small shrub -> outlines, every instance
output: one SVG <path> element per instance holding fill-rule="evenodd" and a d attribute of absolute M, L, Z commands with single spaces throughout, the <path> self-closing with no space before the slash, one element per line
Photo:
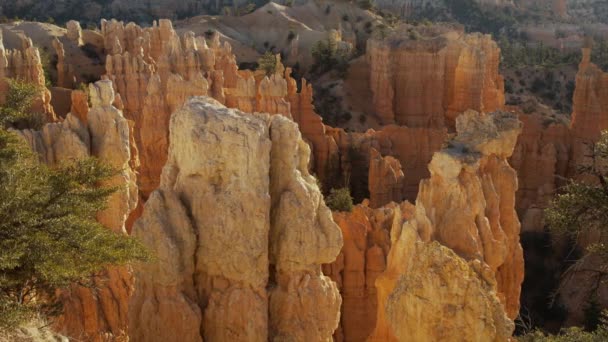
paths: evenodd
<path fill-rule="evenodd" d="M 327 205 L 331 210 L 336 211 L 344 211 L 348 212 L 352 211 L 353 205 L 353 199 L 351 196 L 350 191 L 348 187 L 343 187 L 345 188 L 335 189 L 335 188 L 330 190 L 330 194 L 324 199 Z"/>
<path fill-rule="evenodd" d="M 258 59 L 258 69 L 260 70 L 264 70 L 265 74 L 268 76 L 272 75 L 272 74 L 276 73 L 277 65 L 277 58 L 275 55 L 268 51 Z"/>

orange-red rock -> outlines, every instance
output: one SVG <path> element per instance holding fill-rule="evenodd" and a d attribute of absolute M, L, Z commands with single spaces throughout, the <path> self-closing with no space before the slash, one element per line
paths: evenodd
<path fill-rule="evenodd" d="M 337 284 L 342 297 L 342 304 L 340 325 L 334 336 L 336 341 L 365 341 L 375 328 L 377 303 L 376 278 L 386 269 L 386 257 L 390 249 L 390 227 L 398 221 L 401 225 L 404 221 L 403 213 L 408 212 L 409 202 L 404 202 L 401 206 L 401 211 L 395 203 L 376 209 L 372 209 L 365 203 L 355 206 L 352 212 L 334 212 L 334 219 L 342 231 L 344 239 L 344 245 L 340 254 L 334 262 L 323 266 L 324 273 L 332 278 Z"/>
<path fill-rule="evenodd" d="M 402 341 L 410 339 L 424 341 L 447 340 L 469 340 L 506 341 L 510 336 L 514 327 L 512 320 L 518 315 L 520 286 L 523 279 L 523 255 L 519 240 L 519 221 L 515 212 L 516 173 L 506 161 L 513 151 L 522 126 L 513 114 L 504 113 L 480 114 L 474 111 L 467 111 L 456 119 L 457 134 L 442 151 L 435 153 L 429 167 L 431 177 L 422 181 L 413 216 L 404 225 L 394 224 L 391 233 L 391 246 L 386 270 L 377 280 L 379 306 L 376 327 L 370 341 Z M 480 315 L 486 318 L 479 322 Z"/>
<path fill-rule="evenodd" d="M 22 48 L 15 50 L 6 50 L 3 44 L 2 35 L 0 32 L 0 105 L 4 104 L 9 87 L 7 79 L 10 78 L 17 79 L 34 85 L 39 87 L 39 92 L 32 105 L 32 111 L 44 114 L 47 121 L 52 122 L 58 121 L 51 105 L 51 92 L 46 88 L 44 72 L 42 66 L 39 50 L 33 46 L 32 40 L 24 36 L 21 38 Z"/>
<path fill-rule="evenodd" d="M 499 48 L 489 35 L 469 34 L 450 28 L 438 26 L 424 27 L 403 26 L 384 39 L 372 39 L 368 42 L 366 54 L 370 72 L 369 79 L 375 111 L 383 124 L 398 124 L 413 127 L 453 127 L 455 117 L 467 109 L 490 112 L 504 107 L 504 88 L 502 76 L 498 73 L 499 57 Z"/>
<path fill-rule="evenodd" d="M 382 157 L 376 149 L 370 147 L 370 157 L 368 181 L 370 197 L 370 207 L 377 208 L 387 204 L 393 201 L 397 202 L 401 202 L 403 194 L 403 187 L 404 175 L 399 161 L 391 156 Z"/>

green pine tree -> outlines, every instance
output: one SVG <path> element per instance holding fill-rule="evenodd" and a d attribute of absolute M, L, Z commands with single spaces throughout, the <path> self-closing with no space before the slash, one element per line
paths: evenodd
<path fill-rule="evenodd" d="M 134 239 L 111 231 L 96 221 L 96 213 L 105 208 L 108 197 L 114 192 L 114 188 L 99 186 L 102 182 L 115 175 L 117 171 L 92 158 L 66 163 L 54 168 L 42 164 L 21 138 L 4 128 L 0 128 L 0 328 L 13 328 L 35 315 L 50 315 L 60 312 L 55 291 L 76 282 L 85 282 L 92 275 L 111 265 L 121 265 L 138 260 L 146 260 L 149 256 L 143 245 Z M 6 108 L 1 108 L 0 113 L 7 113 Z"/>

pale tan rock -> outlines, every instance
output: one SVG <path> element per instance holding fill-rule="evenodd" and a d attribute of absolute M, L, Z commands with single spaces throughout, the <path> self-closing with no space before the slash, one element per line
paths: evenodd
<path fill-rule="evenodd" d="M 142 218 L 135 223 L 133 232 L 158 255 L 157 261 L 136 267 L 136 290 L 130 305 L 130 322 L 130 336 L 133 341 L 164 341 L 178 335 L 184 341 L 219 340 L 265 341 L 269 339 L 328 340 L 337 326 L 341 300 L 335 284 L 321 274 L 320 265 L 334 260 L 342 245 L 342 237 L 307 167 L 310 151 L 293 122 L 283 116 L 251 115 L 228 109 L 210 98 L 194 98 L 171 117 L 168 160 L 163 170 L 159 189 L 152 193 L 146 204 Z"/>
<path fill-rule="evenodd" d="M 66 23 L 67 33 L 67 38 L 78 45 L 79 46 L 83 45 L 82 30 L 81 26 L 79 22 L 74 20 L 71 20 Z"/>

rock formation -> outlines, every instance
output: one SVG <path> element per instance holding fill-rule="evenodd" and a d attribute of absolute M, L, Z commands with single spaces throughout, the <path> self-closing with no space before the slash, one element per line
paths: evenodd
<path fill-rule="evenodd" d="M 400 202 L 403 198 L 403 185 L 404 175 L 399 161 L 390 156 L 382 157 L 376 149 L 370 147 L 370 157 L 368 183 L 370 195 L 370 207 L 377 208 L 385 205 L 393 201 Z"/>
<path fill-rule="evenodd" d="M 581 165 L 588 165 L 589 145 L 599 139 L 601 131 L 608 128 L 608 73 L 602 72 L 601 69 L 590 61 L 591 50 L 588 48 L 583 48 L 583 55 L 576 78 L 576 85 L 573 97 L 573 109 L 571 125 L 572 143 L 573 146 L 571 168 L 570 173 L 573 175 L 577 173 L 577 167 Z"/>
<path fill-rule="evenodd" d="M 225 108 L 212 98 L 194 98 L 171 117 L 168 160 L 163 170 L 160 187 L 152 193 L 145 206 L 143 215 L 135 224 L 133 231 L 158 257 L 157 261 L 136 267 L 136 289 L 130 304 L 130 322 L 130 336 L 133 341 L 166 341 L 178 336 L 184 341 L 221 340 L 247 340 L 251 341 L 284 340 L 328 341 L 337 326 L 341 300 L 334 283 L 320 273 L 320 265 L 334 261 L 342 246 L 342 237 L 307 167 L 310 150 L 301 138 L 296 124 L 281 115 L 248 114 Z"/>
<path fill-rule="evenodd" d="M 490 112 L 504 107 L 504 88 L 502 76 L 498 73 L 499 57 L 500 50 L 489 35 L 469 34 L 446 27 L 435 26 L 429 27 L 404 26 L 384 39 L 373 39 L 368 41 L 366 56 L 370 71 L 369 79 L 375 111 L 383 124 L 396 124 L 412 127 L 453 127 L 455 117 L 467 109 Z"/>
<path fill-rule="evenodd" d="M 57 86 L 70 89 L 74 86 L 75 80 L 74 73 L 72 65 L 66 63 L 65 58 L 65 54 L 64 45 L 55 37 L 52 42 L 53 47 L 57 56 L 57 62 L 56 66 L 57 70 Z"/>
<path fill-rule="evenodd" d="M 51 122 L 56 121 L 55 113 L 50 103 L 51 99 L 50 91 L 46 89 L 44 72 L 42 66 L 40 54 L 37 48 L 33 46 L 32 40 L 26 37 L 22 37 L 22 48 L 15 50 L 6 50 L 3 45 L 2 34 L 0 31 L 0 105 L 4 104 L 6 100 L 6 95 L 9 88 L 8 78 L 16 79 L 38 86 L 40 90 L 32 105 L 32 110 L 39 113 L 44 114 L 46 119 Z"/>
<path fill-rule="evenodd" d="M 106 61 L 106 78 L 112 81 L 125 106 L 125 115 L 135 123 L 141 159 L 139 186 L 145 199 L 159 185 L 161 169 L 167 156 L 169 116 L 191 96 L 210 95 L 223 104 L 249 112 L 257 111 L 291 116 L 290 100 L 296 101 L 300 111 L 308 109 L 303 101 L 307 101 L 311 109 L 312 91 L 306 87 L 308 97 L 302 101 L 294 80 L 290 78 L 291 69 L 285 69 L 277 56 L 277 72 L 267 77 L 261 72 L 239 71 L 229 43 L 221 44 L 217 35 L 211 38 L 208 44 L 205 38 L 188 32 L 181 37 L 176 33 L 169 20 L 161 20 L 149 28 L 142 28 L 132 23 L 126 24 L 114 21 L 102 21 L 102 33 L 109 55 Z"/>
<path fill-rule="evenodd" d="M 536 113 L 530 114 L 519 113 L 519 118 L 523 124 L 523 128 L 510 161 L 513 168 L 517 171 L 519 187 L 516 196 L 516 206 L 522 225 L 522 231 L 542 231 L 544 227 L 543 211 L 549 204 L 559 186 L 563 184 L 563 179 L 567 175 L 570 158 L 570 132 L 567 124 L 553 121 L 548 117 Z"/>
<path fill-rule="evenodd" d="M 327 188 L 343 186 L 344 177 L 349 179 L 354 198 L 358 200 L 369 197 L 368 190 L 373 191 L 368 182 L 369 176 L 371 147 L 384 156 L 391 156 L 398 160 L 403 170 L 403 185 L 401 195 L 394 191 L 392 199 L 402 201 L 403 199 L 414 200 L 418 191 L 418 185 L 421 180 L 429 175 L 427 168 L 433 154 L 440 149 L 447 136 L 445 129 L 425 128 L 410 128 L 406 126 L 388 125 L 377 131 L 369 130 L 365 133 L 347 132 L 341 129 L 328 128 L 327 132 L 339 149 L 331 154 L 325 170 L 314 168 L 325 182 Z M 377 182 L 385 181 L 378 178 Z"/>
<path fill-rule="evenodd" d="M 135 209 L 137 202 L 137 191 L 134 172 L 130 166 L 131 156 L 129 124 L 120 111 L 113 107 L 114 95 L 111 81 L 100 81 L 90 85 L 90 94 L 92 106 L 87 115 L 87 121 L 83 122 L 75 115 L 69 113 L 63 122 L 46 124 L 41 131 L 24 130 L 19 132 L 44 163 L 52 165 L 68 160 L 94 156 L 103 162 L 122 171 L 107 182 L 109 186 L 115 186 L 119 189 L 109 198 L 107 208 L 98 214 L 97 220 L 109 229 L 122 233 L 126 233 L 125 223 L 130 212 Z M 124 337 L 126 333 L 128 299 L 132 290 L 132 276 L 126 267 L 114 267 L 106 270 L 94 278 L 95 289 L 73 285 L 61 294 L 64 309 L 64 313 L 57 324 L 58 331 L 73 338 L 94 341 L 102 341 Z"/>
<path fill-rule="evenodd" d="M 518 315 L 520 286 L 523 279 L 523 255 L 519 240 L 519 221 L 515 212 L 516 173 L 506 161 L 513 151 L 522 124 L 510 113 L 480 114 L 474 111 L 467 111 L 456 119 L 457 136 L 449 142 L 448 147 L 435 154 L 429 166 L 431 177 L 422 181 L 412 218 L 402 225 L 397 222 L 391 229 L 391 245 L 386 270 L 376 281 L 379 307 L 376 328 L 370 341 L 392 341 L 413 339 L 419 341 L 456 340 L 505 341 L 511 336 L 514 326 L 512 320 Z"/>
<path fill-rule="evenodd" d="M 71 20 L 66 23 L 67 33 L 67 38 L 75 43 L 79 46 L 83 45 L 82 30 L 79 22 L 74 20 Z"/>
<path fill-rule="evenodd" d="M 376 209 L 372 209 L 365 203 L 355 206 L 352 212 L 334 212 L 333 218 L 342 231 L 344 239 L 344 245 L 340 254 L 334 262 L 323 267 L 324 273 L 337 283 L 342 299 L 340 325 L 334 336 L 336 341 L 365 341 L 375 328 L 377 312 L 377 293 L 375 283 L 376 279 L 386 268 L 386 258 L 390 249 L 390 227 L 396 223 L 403 224 L 405 217 L 405 213 L 411 211 L 411 204 L 405 202 L 401 205 L 402 211 L 395 203 Z"/>

